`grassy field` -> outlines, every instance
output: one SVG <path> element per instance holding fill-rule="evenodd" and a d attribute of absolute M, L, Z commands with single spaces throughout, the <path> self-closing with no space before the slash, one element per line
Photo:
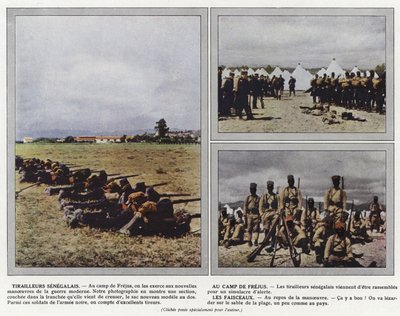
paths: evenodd
<path fill-rule="evenodd" d="M 16 266 L 21 267 L 199 267 L 201 263 L 200 219 L 194 219 L 191 224 L 192 234 L 179 238 L 166 238 L 155 236 L 146 236 L 130 237 L 112 232 L 99 230 L 86 227 L 74 229 L 67 228 L 56 196 L 48 196 L 43 193 L 45 185 L 21 192 L 16 200 Z M 139 177 L 129 179 L 132 185 L 143 180 L 147 184 L 166 182 L 170 184 L 159 188 L 158 192 L 173 192 L 190 193 L 192 197 L 200 197 L 200 145 L 162 145 L 126 143 L 120 144 L 16 144 L 16 154 L 25 157 L 36 157 L 42 159 L 50 159 L 90 168 L 95 170 L 104 169 L 109 173 L 133 174 L 138 173 Z M 200 202 L 193 202 L 186 205 L 182 204 L 175 205 L 175 209 L 183 209 L 192 213 L 200 213 Z M 17 172 L 16 191 L 28 184 L 18 184 Z"/>

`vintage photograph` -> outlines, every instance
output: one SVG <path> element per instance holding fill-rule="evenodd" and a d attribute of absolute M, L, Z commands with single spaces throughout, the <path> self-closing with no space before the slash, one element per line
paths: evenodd
<path fill-rule="evenodd" d="M 323 270 L 329 268 L 385 268 L 389 265 L 388 250 L 392 236 L 387 233 L 390 229 L 393 210 L 388 207 L 391 198 L 388 194 L 391 183 L 387 176 L 390 153 L 380 149 L 360 150 L 355 148 L 334 150 L 318 149 L 314 148 L 305 150 L 300 149 L 262 150 L 219 150 L 217 155 L 218 163 L 218 209 L 214 209 L 214 217 L 218 222 L 216 243 L 219 269 L 244 267 L 285 268 L 310 268 Z"/>
<path fill-rule="evenodd" d="M 387 86 L 393 83 L 385 79 L 394 69 L 388 69 L 388 20 L 386 15 L 378 9 L 372 14 L 364 15 L 361 9 L 356 15 L 350 14 L 344 9 L 341 15 L 336 9 L 334 16 L 329 9 L 320 14 L 310 11 L 310 15 L 299 13 L 293 8 L 293 16 L 285 10 L 269 15 L 253 10 L 251 15 L 239 14 L 240 9 L 230 15 L 221 11 L 216 20 L 217 39 L 216 41 L 218 78 L 215 82 L 217 93 L 217 104 L 212 104 L 219 109 L 213 112 L 218 118 L 218 133 L 385 133 L 387 129 L 387 116 L 392 119 Z"/>
<path fill-rule="evenodd" d="M 201 173 L 202 123 L 202 71 L 204 55 L 201 35 L 204 22 L 204 10 L 160 10 L 86 11 L 82 13 L 65 9 L 27 12 L 16 10 L 9 12 L 15 30 L 10 35 L 15 41 L 15 64 L 10 66 L 15 72 L 15 108 L 15 142 L 11 152 L 15 152 L 15 170 L 11 171 L 15 179 L 15 210 L 9 211 L 15 220 L 15 264 L 15 268 L 49 267 L 54 268 L 87 267 L 118 268 L 202 268 L 202 232 L 201 217 L 206 209 L 202 202 Z"/>

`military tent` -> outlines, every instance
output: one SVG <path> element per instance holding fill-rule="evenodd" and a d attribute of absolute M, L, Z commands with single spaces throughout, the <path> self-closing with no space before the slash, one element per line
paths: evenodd
<path fill-rule="evenodd" d="M 276 67 L 272 73 L 271 72 L 270 77 L 274 76 L 279 77 L 281 74 L 282 76 L 282 70 L 278 67 Z"/>
<path fill-rule="evenodd" d="M 248 73 L 249 77 L 250 75 L 254 75 L 255 73 L 255 72 L 252 68 L 248 68 L 247 72 L 248 70 Z"/>
<path fill-rule="evenodd" d="M 296 79 L 296 90 L 306 90 L 310 88 L 310 82 L 312 78 L 312 75 L 299 64 L 301 63 L 299 63 L 294 71 L 293 70 L 292 77 Z"/>
<path fill-rule="evenodd" d="M 338 77 L 338 75 L 343 76 L 345 76 L 345 71 L 339 65 L 336 61 L 334 57 L 328 67 L 326 72 L 328 76 L 331 76 L 332 72 L 335 73 L 335 77 Z"/>
<path fill-rule="evenodd" d="M 317 73 L 319 77 L 322 77 L 325 73 L 326 75 L 326 69 L 325 68 L 321 68 Z"/>
<path fill-rule="evenodd" d="M 283 87 L 287 90 L 289 89 L 288 82 L 290 80 L 291 74 L 288 70 L 284 70 L 282 74 L 282 76 L 285 80 L 285 87 Z"/>

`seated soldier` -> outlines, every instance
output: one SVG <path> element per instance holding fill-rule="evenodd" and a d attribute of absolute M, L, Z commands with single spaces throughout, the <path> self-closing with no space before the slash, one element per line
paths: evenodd
<path fill-rule="evenodd" d="M 352 252 L 351 243 L 350 239 L 346 235 L 345 224 L 340 221 L 336 221 L 335 226 L 335 233 L 329 237 L 326 243 L 324 254 L 324 266 L 330 267 L 334 267 L 343 266 L 341 267 L 357 266 L 354 258 Z"/>
<path fill-rule="evenodd" d="M 328 215 L 329 216 L 324 217 L 323 221 L 323 225 L 318 227 L 315 232 L 312 239 L 312 243 L 315 250 L 316 258 L 317 263 L 322 264 L 323 261 L 325 248 L 327 240 L 333 233 L 334 235 L 334 218 Z"/>
<path fill-rule="evenodd" d="M 283 224 L 278 233 L 278 241 L 286 250 L 289 245 L 289 241 L 287 238 L 291 239 L 294 246 L 297 247 L 302 248 L 303 253 L 309 254 L 310 250 L 308 246 L 308 241 L 307 237 L 304 232 L 299 226 L 294 223 L 293 216 L 287 215 L 284 219 L 286 223 L 288 230 L 288 236 L 286 235 L 285 228 Z"/>
<path fill-rule="evenodd" d="M 225 243 L 225 247 L 229 247 L 231 245 L 236 245 L 242 243 L 244 239 L 245 225 L 244 219 L 242 211 L 238 210 L 236 214 L 237 214 L 237 216 L 236 220 L 232 221 L 232 219 L 230 225 L 232 226 L 233 230 L 232 237 Z"/>
<path fill-rule="evenodd" d="M 231 236 L 233 227 L 232 222 L 227 213 L 227 209 L 224 207 L 221 211 L 219 219 L 219 239 L 222 243 L 223 244 L 227 243 Z"/>
<path fill-rule="evenodd" d="M 361 211 L 356 211 L 353 218 L 350 223 L 350 231 L 352 235 L 356 237 L 360 237 L 364 239 L 364 241 L 368 242 L 372 241 L 368 235 L 367 232 L 367 224 L 365 220 L 361 217 Z"/>

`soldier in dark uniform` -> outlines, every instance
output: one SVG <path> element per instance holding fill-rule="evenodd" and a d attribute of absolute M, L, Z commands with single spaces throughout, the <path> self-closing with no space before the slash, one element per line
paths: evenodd
<path fill-rule="evenodd" d="M 248 96 L 250 91 L 249 83 L 247 75 L 247 71 L 243 70 L 241 73 L 241 77 L 237 79 L 237 85 L 235 88 L 236 95 L 235 100 L 236 107 L 239 118 L 242 119 L 242 113 L 244 109 L 246 113 L 247 120 L 253 120 L 254 118 L 250 108 L 248 100 Z"/>
<path fill-rule="evenodd" d="M 289 96 L 291 96 L 292 92 L 295 97 L 295 87 L 296 79 L 291 76 L 290 75 L 290 80 L 288 81 L 289 87 Z"/>
<path fill-rule="evenodd" d="M 220 113 L 221 116 L 229 116 L 230 114 L 230 110 L 233 106 L 234 98 L 233 87 L 234 89 L 233 77 L 234 79 L 234 73 L 231 72 L 228 77 L 225 81 L 222 88 L 223 98 L 223 105 L 222 110 Z"/>
<path fill-rule="evenodd" d="M 223 112 L 223 108 L 222 110 L 223 104 L 223 100 L 222 87 L 221 89 L 222 83 L 222 73 L 223 69 L 222 67 L 218 67 L 218 111 L 219 113 Z"/>
<path fill-rule="evenodd" d="M 311 95 L 313 98 L 313 102 L 314 104 L 317 103 L 317 98 L 319 95 L 319 89 L 317 83 L 318 78 L 318 74 L 315 74 L 315 78 L 311 80 L 310 84 L 311 86 Z"/>

